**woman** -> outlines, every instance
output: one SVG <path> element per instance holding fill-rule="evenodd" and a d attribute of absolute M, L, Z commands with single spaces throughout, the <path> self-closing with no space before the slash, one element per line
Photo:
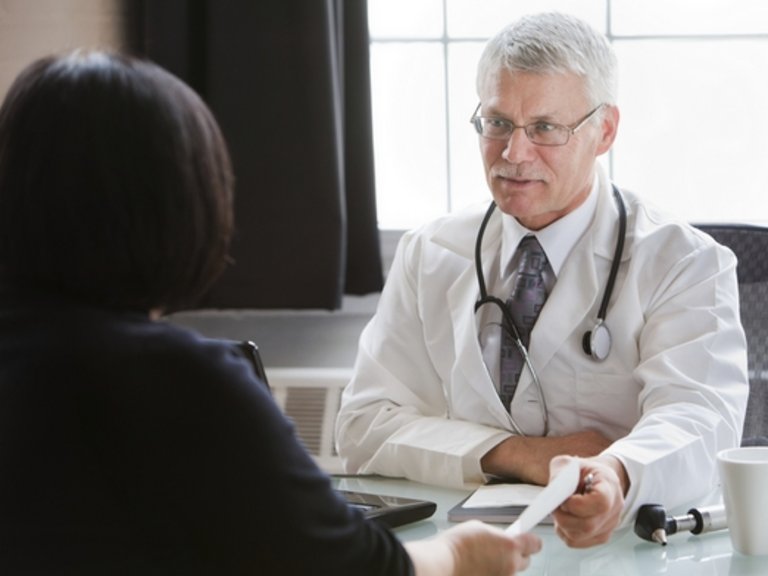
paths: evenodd
<path fill-rule="evenodd" d="M 510 574 L 524 568 L 541 543 L 533 534 L 512 538 L 479 522 L 457 526 L 428 541 L 402 544 L 389 531 L 363 518 L 336 496 L 329 481 L 299 444 L 292 429 L 248 367 L 228 347 L 158 320 L 163 312 L 188 306 L 205 291 L 225 267 L 232 228 L 232 176 L 227 151 L 216 123 L 202 101 L 180 81 L 151 63 L 99 52 L 77 53 L 35 61 L 17 77 L 0 111 L 0 546 L 0 572 L 18 574 L 443 574 Z"/>

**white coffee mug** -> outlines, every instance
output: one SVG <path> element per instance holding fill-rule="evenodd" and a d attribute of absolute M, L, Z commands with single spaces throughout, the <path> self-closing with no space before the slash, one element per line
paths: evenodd
<path fill-rule="evenodd" d="M 768 555 L 768 447 L 744 447 L 722 450 L 717 456 L 722 490 L 731 542 L 735 550 L 746 555 Z"/>

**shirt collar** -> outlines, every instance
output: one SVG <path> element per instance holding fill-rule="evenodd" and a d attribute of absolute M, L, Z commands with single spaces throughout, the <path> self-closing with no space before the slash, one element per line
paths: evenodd
<path fill-rule="evenodd" d="M 545 252 L 556 278 L 557 277 L 569 253 L 590 225 L 596 211 L 598 192 L 598 178 L 596 174 L 593 184 L 592 189 L 586 200 L 577 208 L 543 229 L 536 231 L 532 231 L 524 227 L 512 216 L 502 213 L 502 233 L 501 260 L 503 264 L 500 268 L 502 277 L 506 276 L 509 264 L 521 240 L 527 235 L 535 235 Z"/>

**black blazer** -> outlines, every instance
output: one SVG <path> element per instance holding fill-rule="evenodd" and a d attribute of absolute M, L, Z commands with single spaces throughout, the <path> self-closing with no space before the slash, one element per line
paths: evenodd
<path fill-rule="evenodd" d="M 327 477 L 298 443 L 292 428 L 244 360 L 230 348 L 164 322 L 151 322 L 145 314 L 90 309 L 51 299 L 5 297 L 0 303 L 0 574 L 220 574 L 408 574 L 412 568 L 403 547 L 390 532 L 365 520 L 336 496 Z"/>

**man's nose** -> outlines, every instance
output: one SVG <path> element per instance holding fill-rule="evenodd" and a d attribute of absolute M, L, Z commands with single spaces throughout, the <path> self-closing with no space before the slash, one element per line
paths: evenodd
<path fill-rule="evenodd" d="M 502 153 L 502 157 L 510 163 L 517 163 L 530 160 L 534 152 L 535 145 L 529 140 L 523 128 L 516 126 L 510 135 L 506 145 Z"/>

